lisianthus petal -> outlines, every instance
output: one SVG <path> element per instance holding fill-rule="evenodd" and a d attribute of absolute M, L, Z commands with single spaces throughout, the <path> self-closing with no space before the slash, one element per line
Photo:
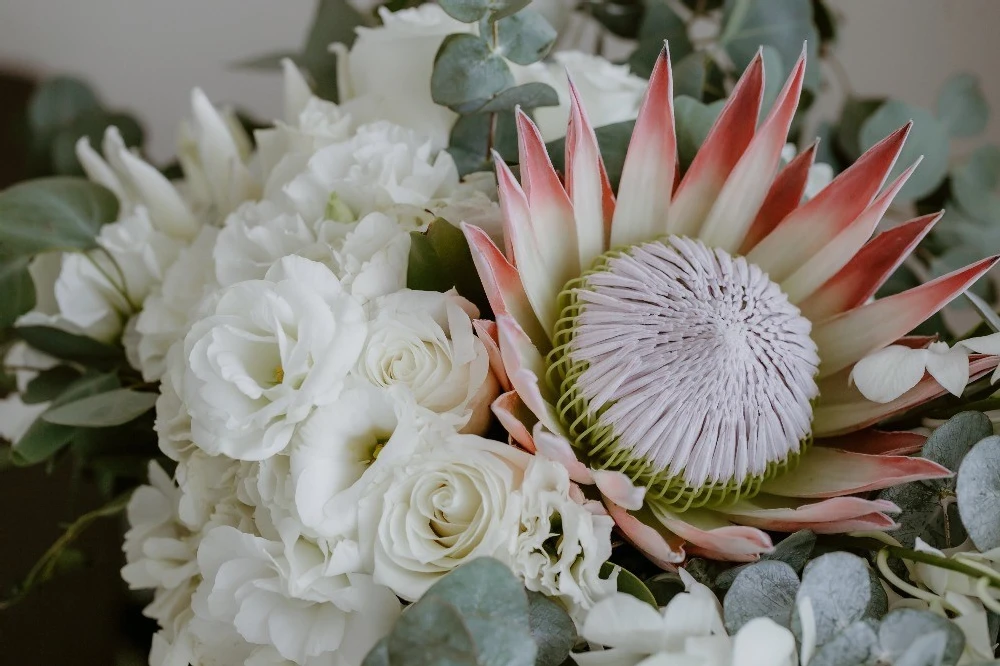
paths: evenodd
<path fill-rule="evenodd" d="M 190 209 L 170 182 L 155 168 L 127 150 L 122 150 L 118 156 L 127 171 L 134 187 L 139 193 L 158 229 L 172 236 L 191 238 L 198 232 L 198 225 Z M 110 133 L 115 128 L 109 128 Z"/>
<path fill-rule="evenodd" d="M 907 455 L 921 451 L 927 437 L 921 433 L 908 431 L 899 431 L 889 432 L 872 429 L 867 429 L 862 431 L 838 437 L 818 440 L 817 444 L 851 452 L 875 455 Z"/>
<path fill-rule="evenodd" d="M 471 254 L 491 307 L 496 315 L 508 314 L 514 317 L 536 345 L 548 345 L 548 337 L 542 328 L 527 296 L 518 271 L 503 255 L 486 232 L 477 227 L 462 222 L 461 227 L 469 246 Z"/>
<path fill-rule="evenodd" d="M 752 140 L 755 130 L 763 93 L 763 65 L 762 56 L 759 51 L 734 88 L 732 93 L 680 183 L 669 211 L 667 232 L 674 235 L 696 237 L 700 228 L 728 177 Z"/>
<path fill-rule="evenodd" d="M 787 497 L 810 498 L 826 498 L 875 490 L 918 480 L 944 478 L 951 476 L 951 471 L 935 462 L 916 457 L 871 455 L 854 453 L 823 447 L 813 447 L 803 454 L 796 468 L 762 484 L 762 492 Z"/>
<path fill-rule="evenodd" d="M 822 524 L 858 518 L 875 513 L 895 513 L 899 511 L 897 506 L 885 500 L 868 500 L 857 497 L 834 497 L 815 502 L 804 501 L 771 495 L 761 494 L 751 499 L 738 501 L 719 510 L 738 523 L 769 530 L 791 532 L 801 529 L 822 528 Z"/>
<path fill-rule="evenodd" d="M 808 148 L 793 159 L 782 169 L 775 179 L 740 248 L 739 254 L 747 254 L 763 238 L 767 235 L 788 215 L 801 204 L 802 199 L 819 144 L 816 140 Z"/>
<path fill-rule="evenodd" d="M 817 322 L 861 305 L 866 302 L 900 265 L 943 215 L 943 211 L 917 218 L 881 233 L 870 241 L 840 270 L 799 306 L 803 314 L 811 320 Z"/>
<path fill-rule="evenodd" d="M 580 99 L 576 86 L 569 80 L 569 88 L 571 103 L 571 111 L 569 127 L 566 138 L 566 190 L 570 198 L 576 220 L 580 260 L 580 267 L 589 267 L 597 256 L 606 251 L 611 221 L 614 211 L 615 199 L 600 151 L 595 133 Z"/>
<path fill-rule="evenodd" d="M 910 348 L 898 345 L 891 345 L 857 361 L 851 373 L 851 379 L 860 392 L 868 399 L 883 404 L 894 400 L 914 387 L 924 375 L 928 354 L 927 350 Z"/>
<path fill-rule="evenodd" d="M 535 445 L 527 423 L 529 415 L 533 420 L 533 415 L 523 413 L 528 411 L 515 391 L 509 391 L 498 396 L 491 406 L 492 411 L 517 444 L 531 453 L 535 453 Z"/>
<path fill-rule="evenodd" d="M 895 400 L 884 404 L 876 403 L 864 398 L 856 388 L 848 384 L 846 371 L 819 381 L 822 399 L 814 411 L 813 432 L 816 437 L 826 437 L 844 434 L 870 426 L 894 415 L 943 395 L 946 391 L 936 380 L 928 376 L 921 380 L 917 386 Z M 974 358 L 970 363 L 970 380 L 974 381 L 998 367 L 1000 357 Z"/>
<path fill-rule="evenodd" d="M 618 198 L 611 227 L 610 246 L 615 247 L 634 244 L 656 238 L 665 232 L 676 170 L 677 154 L 673 107 L 672 74 L 668 51 L 665 46 L 655 64 L 628 148 L 618 192 Z"/>
<path fill-rule="evenodd" d="M 969 380 L 969 363 L 967 352 L 959 345 L 952 349 L 948 349 L 946 343 L 936 343 L 928 349 L 926 357 L 926 367 L 929 374 L 943 387 L 956 396 L 961 396 Z M 935 351 L 939 344 L 944 350 Z"/>
<path fill-rule="evenodd" d="M 647 511 L 641 513 L 647 520 L 642 520 L 625 509 L 607 500 L 605 506 L 624 537 L 656 565 L 667 570 L 672 570 L 685 559 L 684 540 L 667 529 Z"/>
<path fill-rule="evenodd" d="M 773 546 L 769 536 L 756 528 L 732 524 L 721 514 L 713 511 L 700 509 L 690 509 L 681 513 L 674 512 L 661 503 L 647 500 L 651 512 L 660 523 L 667 529 L 693 545 L 711 550 L 720 554 L 720 559 L 734 561 L 746 561 L 746 558 L 754 558 L 771 550 Z"/>
<path fill-rule="evenodd" d="M 286 123 L 293 124 L 298 122 L 299 117 L 312 97 L 312 90 L 299 69 L 290 58 L 283 58 L 281 62 L 283 74 L 284 119 Z"/>
<path fill-rule="evenodd" d="M 616 504 L 628 510 L 639 510 L 642 506 L 646 491 L 645 487 L 638 487 L 633 484 L 630 478 L 623 473 L 611 470 L 593 470 L 591 474 L 596 485 L 603 495 Z"/>
<path fill-rule="evenodd" d="M 1000 354 L 1000 333 L 996 333 L 985 336 L 971 338 L 961 341 L 959 344 L 977 353 L 995 356 Z"/>
<path fill-rule="evenodd" d="M 858 251 L 868 241 L 895 197 L 920 163 L 919 159 L 901 174 L 852 222 L 833 238 L 813 256 L 808 258 L 793 274 L 781 283 L 782 289 L 793 303 L 800 303 L 806 300 L 812 293 L 843 268 Z"/>
<path fill-rule="evenodd" d="M 910 128 L 908 124 L 874 146 L 812 199 L 794 211 L 784 220 L 747 255 L 749 261 L 758 265 L 769 274 L 772 280 L 783 281 L 856 218 L 872 201 L 888 175 L 902 147 Z"/>
<path fill-rule="evenodd" d="M 819 377 L 828 376 L 854 363 L 866 355 L 895 340 L 921 323 L 973 284 L 996 264 L 1000 257 L 991 257 L 909 290 L 884 298 L 837 316 L 816 326 L 812 336 L 819 349 L 821 360 Z"/>
<path fill-rule="evenodd" d="M 795 637 L 788 629 L 765 617 L 759 617 L 751 620 L 741 627 L 734 637 L 732 653 L 733 657 L 732 666 L 793 666 L 797 661 Z"/>
<path fill-rule="evenodd" d="M 617 593 L 596 603 L 588 614 L 581 631 L 582 636 L 594 643 L 611 647 L 620 646 L 646 654 L 658 652 L 664 647 L 664 619 L 657 610 L 649 604 L 625 593 Z"/>
<path fill-rule="evenodd" d="M 706 244 L 730 252 L 735 252 L 740 248 L 752 223 L 766 198 L 778 166 L 791 122 L 797 108 L 805 71 L 806 59 L 804 50 L 768 115 L 728 177 L 699 232 L 699 236 Z"/>

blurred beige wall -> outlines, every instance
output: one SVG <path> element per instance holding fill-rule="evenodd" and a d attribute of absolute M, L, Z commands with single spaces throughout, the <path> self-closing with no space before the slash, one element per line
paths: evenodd
<path fill-rule="evenodd" d="M 265 120 L 281 112 L 280 84 L 275 75 L 236 71 L 228 64 L 250 56 L 298 46 L 313 9 L 313 0 L 0 0 L 0 66 L 14 66 L 39 73 L 72 72 L 92 81 L 109 105 L 133 109 L 148 127 L 153 157 L 166 160 L 173 152 L 174 128 L 185 113 L 191 87 L 200 85 L 213 100 L 233 102 Z M 1000 38 L 1000 0 L 831 0 L 831 5 L 844 16 L 839 55 L 855 90 L 862 94 L 887 95 L 932 108 L 938 89 L 951 73 L 962 70 L 978 73 L 995 113 L 988 128 L 989 139 L 1000 142 Z M 822 108 L 836 109 L 839 92 L 831 90 Z"/>

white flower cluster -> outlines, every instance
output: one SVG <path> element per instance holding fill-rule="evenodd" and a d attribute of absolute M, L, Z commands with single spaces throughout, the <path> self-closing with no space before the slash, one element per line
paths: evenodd
<path fill-rule="evenodd" d="M 161 451 L 177 465 L 172 475 L 152 462 L 149 485 L 137 489 L 129 505 L 123 576 L 132 588 L 154 591 L 146 613 L 160 624 L 149 659 L 156 665 L 214 664 L 356 666 L 393 624 L 404 602 L 416 600 L 441 576 L 475 557 L 492 556 L 512 566 L 527 586 L 559 600 L 578 622 L 592 605 L 615 591 L 617 576 L 600 576 L 611 551 L 612 522 L 599 503 L 586 500 L 561 465 L 482 436 L 491 422 L 490 405 L 499 390 L 486 345 L 476 334 L 477 307 L 457 294 L 406 289 L 411 236 L 438 218 L 499 229 L 493 176 L 479 173 L 460 182 L 454 162 L 427 134 L 383 120 L 357 120 L 349 109 L 315 98 L 296 68 L 286 66 L 287 118 L 258 133 L 255 154 L 241 129 L 196 91 L 193 120 L 181 132 L 182 182 L 170 182 L 109 132 L 100 153 L 83 140 L 77 150 L 90 178 L 115 192 L 121 203 L 120 220 L 103 227 L 95 252 L 44 255 L 33 266 L 40 306 L 24 318 L 125 345 L 129 360 L 147 381 L 161 384 L 155 419 Z"/>

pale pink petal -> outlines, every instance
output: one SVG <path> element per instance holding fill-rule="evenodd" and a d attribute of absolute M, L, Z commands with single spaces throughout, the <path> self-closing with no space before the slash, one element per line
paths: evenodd
<path fill-rule="evenodd" d="M 858 453 L 877 455 L 909 455 L 921 451 L 928 437 L 918 432 L 902 431 L 886 432 L 873 429 L 867 429 L 862 431 L 842 436 L 817 440 L 817 445 Z"/>
<path fill-rule="evenodd" d="M 893 519 L 881 513 L 873 513 L 854 518 L 818 524 L 811 528 L 816 534 L 840 534 L 850 532 L 877 531 L 888 531 L 900 527 Z"/>
<path fill-rule="evenodd" d="M 901 150 L 910 127 L 909 123 L 872 148 L 813 198 L 794 211 L 751 250 L 747 257 L 748 261 L 761 267 L 775 281 L 783 281 L 821 249 L 869 205 L 883 184 Z"/>
<path fill-rule="evenodd" d="M 765 533 L 755 528 L 731 524 L 723 515 L 713 511 L 701 509 L 692 509 L 679 513 L 673 512 L 661 503 L 649 503 L 649 508 L 656 518 L 667 530 L 683 539 L 693 546 L 707 549 L 719 554 L 720 559 L 731 561 L 745 561 L 772 550 L 773 546 L 770 537 Z"/>
<path fill-rule="evenodd" d="M 628 476 L 618 471 L 593 469 L 591 474 L 597 487 L 606 498 L 618 505 L 628 510 L 641 510 L 646 492 L 646 487 L 636 487 Z"/>
<path fill-rule="evenodd" d="M 533 431 L 533 439 L 536 449 L 536 454 L 557 462 L 566 468 L 571 479 L 578 484 L 587 485 L 594 485 L 593 471 L 579 460 L 569 440 L 560 434 L 551 432 L 541 423 L 537 423 Z"/>
<path fill-rule="evenodd" d="M 551 398 L 543 393 L 548 391 L 544 382 L 540 382 L 539 377 L 545 373 L 544 359 L 512 317 L 502 315 L 497 318 L 499 345 L 504 366 L 512 385 L 526 406 L 553 431 L 559 431 L 558 419 L 554 413 Z"/>
<path fill-rule="evenodd" d="M 822 529 L 823 524 L 859 518 L 877 513 L 899 513 L 899 508 L 894 504 L 885 500 L 869 500 L 856 497 L 837 497 L 811 502 L 762 494 L 748 500 L 741 500 L 737 503 L 720 508 L 719 512 L 724 514 L 735 522 L 771 531 L 792 532 L 802 529 Z"/>
<path fill-rule="evenodd" d="M 746 254 L 767 235 L 801 203 L 809 177 L 809 171 L 813 164 L 819 143 L 815 141 L 812 145 L 787 164 L 776 177 L 760 209 L 749 230 L 739 251 L 740 254 Z"/>
<path fill-rule="evenodd" d="M 839 271 L 799 306 L 803 314 L 812 321 L 818 322 L 845 311 L 858 307 L 871 298 L 942 217 L 944 211 L 920 217 L 881 233 L 870 241 Z"/>
<path fill-rule="evenodd" d="M 753 137 L 748 147 L 729 175 L 697 236 L 711 247 L 734 253 L 742 246 L 751 225 L 765 200 L 780 162 L 781 155 L 792 120 L 798 105 L 806 64 L 806 56 L 804 50 L 775 101 L 770 113 Z"/>
<path fill-rule="evenodd" d="M 623 168 L 611 230 L 610 247 L 632 245 L 654 239 L 664 234 L 676 170 L 677 154 L 673 110 L 672 76 L 669 55 L 665 46 L 657 60 L 632 134 Z"/>
<path fill-rule="evenodd" d="M 763 67 L 762 56 L 759 52 L 741 77 L 678 187 L 668 214 L 668 233 L 682 236 L 695 237 L 723 187 L 727 178 L 745 151 L 754 135 L 763 93 Z"/>
<path fill-rule="evenodd" d="M 513 390 L 498 396 L 491 406 L 493 412 L 515 442 L 530 453 L 535 453 L 536 448 L 529 428 L 537 421 Z"/>
<path fill-rule="evenodd" d="M 503 391 L 510 391 L 512 387 L 504 367 L 498 344 L 497 329 L 495 322 L 487 320 L 473 320 L 473 326 L 479 338 L 486 349 L 492 371 Z"/>
<path fill-rule="evenodd" d="M 830 319 L 814 327 L 812 336 L 819 349 L 821 360 L 819 377 L 827 376 L 851 365 L 866 355 L 890 343 L 914 328 L 972 285 L 995 265 L 1000 257 L 991 257 L 912 289 L 868 304 Z"/>
<path fill-rule="evenodd" d="M 685 560 L 684 540 L 667 530 L 657 522 L 651 521 L 651 524 L 646 524 L 623 508 L 607 500 L 605 504 L 609 513 L 622 534 L 626 539 L 656 565 L 663 569 L 672 571 Z"/>
<path fill-rule="evenodd" d="M 785 497 L 814 498 L 825 498 L 876 490 L 913 481 L 951 477 L 951 473 L 948 469 L 934 462 L 917 457 L 869 455 L 848 452 L 825 447 L 813 447 L 802 455 L 797 466 L 793 470 L 765 482 L 762 487 L 762 492 Z"/>

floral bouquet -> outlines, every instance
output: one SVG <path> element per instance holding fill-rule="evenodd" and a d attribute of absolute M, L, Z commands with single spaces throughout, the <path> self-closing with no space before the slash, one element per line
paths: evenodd
<path fill-rule="evenodd" d="M 967 335 L 913 332 L 987 274 L 998 257 L 985 258 L 888 294 L 889 281 L 942 216 L 932 211 L 900 223 L 893 200 L 921 173 L 904 144 L 919 129 L 900 122 L 845 168 L 820 162 L 796 115 L 810 89 L 817 42 L 796 42 L 786 67 L 745 41 L 780 18 L 771 3 L 730 2 L 690 10 L 722 18 L 726 51 L 694 50 L 701 63 L 699 98 L 676 94 L 700 75 L 688 57 L 671 64 L 675 42 L 691 50 L 687 35 L 656 34 L 651 4 L 629 69 L 598 56 L 554 48 L 563 8 L 508 0 L 445 0 L 371 15 L 335 3 L 334 66 L 325 41 L 283 61 L 285 118 L 251 133 L 198 89 L 180 134 L 179 173 L 159 172 L 110 127 L 98 144 L 83 136 L 74 148 L 86 177 L 27 181 L 0 194 L 5 365 L 17 380 L 6 425 L 13 465 L 49 464 L 72 455 L 114 499 L 82 517 L 33 569 L 16 594 L 53 576 L 68 543 L 86 523 L 127 508 L 123 579 L 151 595 L 144 613 L 159 624 L 148 659 L 155 665 L 307 666 L 749 664 L 949 666 L 993 660 L 1000 618 L 1000 447 L 990 416 L 1000 351 L 1000 319 L 988 301 L 969 293 L 976 317 Z M 630 3 L 590 5 L 591 27 L 627 19 Z M 711 79 L 721 86 L 717 102 L 700 101 Z M 135 488 L 136 462 L 149 480 Z"/>

